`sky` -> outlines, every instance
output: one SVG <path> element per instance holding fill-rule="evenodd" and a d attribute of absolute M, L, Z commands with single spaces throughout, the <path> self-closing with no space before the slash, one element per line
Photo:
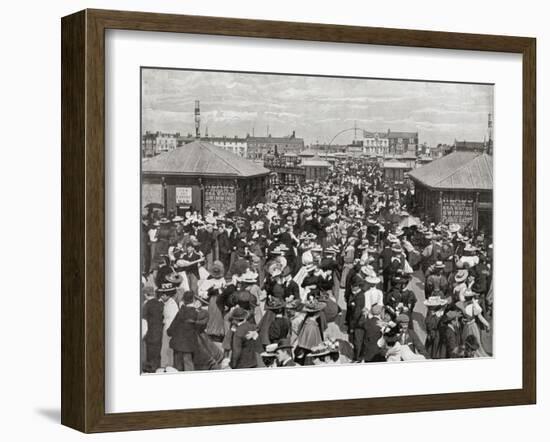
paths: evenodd
<path fill-rule="evenodd" d="M 314 143 L 329 143 L 338 132 L 355 127 L 369 131 L 419 131 L 419 142 L 434 146 L 440 143 L 452 144 L 455 140 L 482 141 L 487 135 L 488 113 L 493 113 L 493 86 L 487 85 L 330 77 L 322 77 L 155 69 L 147 68 L 142 70 L 142 131 L 194 133 L 194 100 L 200 100 L 201 132 L 203 136 L 207 125 L 209 136 L 243 137 L 247 135 L 266 136 L 268 132 L 273 136 L 286 136 L 295 131 L 297 137 L 302 137 L 307 145 Z M 344 144 L 353 141 L 355 131 L 347 131 L 335 138 L 332 144 Z"/>

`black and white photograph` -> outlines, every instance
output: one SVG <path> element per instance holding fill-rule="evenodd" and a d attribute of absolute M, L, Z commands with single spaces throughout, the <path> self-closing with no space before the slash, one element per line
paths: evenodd
<path fill-rule="evenodd" d="M 319 365 L 381 363 L 488 358 L 493 357 L 493 226 L 494 84 L 470 83 L 351 77 L 141 67 L 141 163 L 141 269 L 141 374 L 213 370 L 299 368 Z"/>

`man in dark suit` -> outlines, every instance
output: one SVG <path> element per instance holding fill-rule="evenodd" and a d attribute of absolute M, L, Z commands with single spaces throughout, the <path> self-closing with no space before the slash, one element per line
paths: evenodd
<path fill-rule="evenodd" d="M 461 333 L 459 324 L 459 320 L 461 316 L 461 313 L 455 310 L 450 310 L 444 315 L 442 322 L 442 327 L 440 334 L 445 350 L 445 358 L 460 358 L 463 356 L 461 348 Z"/>
<path fill-rule="evenodd" d="M 164 304 L 155 294 L 154 287 L 148 286 L 143 289 L 144 295 L 146 300 L 143 306 L 142 313 L 142 319 L 146 321 L 147 331 L 143 339 L 145 344 L 146 354 L 144 371 L 150 372 L 154 372 L 160 367 L 161 355 L 160 357 L 162 343 L 163 327 L 163 312 Z"/>
<path fill-rule="evenodd" d="M 251 339 L 251 334 L 257 334 L 257 330 L 256 326 L 247 320 L 248 316 L 248 312 L 241 307 L 237 306 L 233 310 L 231 314 L 231 321 L 234 325 L 235 329 L 231 342 L 231 352 L 230 366 L 232 369 L 247 368 L 253 368 L 257 367 L 258 360 L 257 355 L 262 350 L 257 336 Z"/>
<path fill-rule="evenodd" d="M 278 366 L 283 367 L 290 367 L 297 366 L 293 359 L 292 354 L 292 346 L 289 339 L 286 338 L 279 341 L 276 351 Z"/>
<path fill-rule="evenodd" d="M 399 341 L 401 345 L 408 345 L 412 352 L 416 354 L 420 354 L 426 358 L 430 357 L 427 351 L 423 342 L 420 338 L 416 332 L 413 327 L 409 327 L 410 319 L 408 315 L 404 313 L 397 315 L 396 321 L 399 327 L 400 334 L 399 337 Z"/>
<path fill-rule="evenodd" d="M 222 227 L 221 231 L 217 238 L 218 243 L 219 255 L 219 260 L 224 264 L 224 268 L 228 271 L 230 269 L 231 259 L 231 254 L 233 253 L 236 239 L 236 235 L 234 227 L 232 223 L 226 222 Z"/>
<path fill-rule="evenodd" d="M 174 354 L 174 367 L 179 371 L 193 371 L 194 367 L 193 356 L 198 347 L 198 336 L 196 326 L 198 319 L 198 313 L 195 304 L 195 299 L 192 291 L 188 291 L 183 294 L 183 304 L 167 331 L 168 336 L 172 338 L 170 341 L 170 346 L 173 350 Z"/>
<path fill-rule="evenodd" d="M 354 361 L 360 361 L 364 339 L 365 330 L 361 326 L 363 318 L 363 311 L 365 307 L 365 302 L 364 283 L 358 279 L 352 283 L 351 290 L 351 298 L 348 307 L 350 311 L 349 320 L 349 328 L 350 340 L 354 346 Z"/>
<path fill-rule="evenodd" d="M 361 359 L 366 362 L 383 362 L 384 358 L 382 354 L 381 349 L 378 344 L 378 342 L 382 336 L 382 331 L 379 323 L 381 320 L 381 315 L 383 311 L 383 307 L 377 304 L 373 306 L 370 313 L 362 323 L 364 330 L 364 341 Z"/>

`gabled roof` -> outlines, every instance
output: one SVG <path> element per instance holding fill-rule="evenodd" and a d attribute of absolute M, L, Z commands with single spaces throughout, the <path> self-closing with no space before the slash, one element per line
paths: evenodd
<path fill-rule="evenodd" d="M 182 175 L 191 176 L 214 176 L 237 177 L 248 177 L 270 174 L 269 170 L 249 160 L 240 157 L 208 142 L 197 140 L 173 150 L 143 161 L 142 166 L 143 173 L 150 174 Z"/>
<path fill-rule="evenodd" d="M 411 171 L 408 176 L 415 181 L 433 189 L 460 190 L 493 190 L 493 157 L 485 153 L 481 153 L 464 151 L 457 151 Z"/>

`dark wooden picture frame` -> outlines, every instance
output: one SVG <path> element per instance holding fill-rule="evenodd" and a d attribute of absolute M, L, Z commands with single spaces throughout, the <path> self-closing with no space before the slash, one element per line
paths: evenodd
<path fill-rule="evenodd" d="M 85 10 L 62 18 L 62 349 L 62 424 L 86 432 L 97 432 L 318 418 L 483 407 L 535 404 L 536 397 L 536 40 L 532 38 L 332 25 L 99 10 Z M 110 414 L 105 413 L 105 159 L 105 33 L 107 29 L 154 31 L 232 36 L 463 50 L 489 51 L 521 54 L 523 66 L 523 302 L 523 380 L 521 389 L 292 403 Z"/>

